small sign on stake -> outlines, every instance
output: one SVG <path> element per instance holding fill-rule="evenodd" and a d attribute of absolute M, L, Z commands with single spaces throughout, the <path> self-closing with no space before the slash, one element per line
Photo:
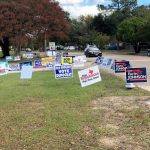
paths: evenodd
<path fill-rule="evenodd" d="M 124 73 L 127 68 L 129 65 L 129 61 L 115 61 L 115 73 Z"/>
<path fill-rule="evenodd" d="M 126 79 L 127 83 L 143 82 L 147 82 L 147 75 L 146 68 L 130 68 L 126 69 Z"/>
<path fill-rule="evenodd" d="M 20 79 L 31 79 L 32 77 L 32 66 L 27 66 L 23 65 L 21 71 Z"/>
<path fill-rule="evenodd" d="M 78 72 L 79 77 L 81 85 L 81 87 L 84 87 L 98 82 L 101 81 L 101 77 L 99 71 L 98 66 L 93 66 L 95 67 L 90 67 L 90 68 L 79 71 Z"/>
<path fill-rule="evenodd" d="M 73 76 L 73 72 L 72 65 L 68 64 L 64 65 L 55 65 L 55 77 L 56 79 L 67 78 L 72 78 Z"/>

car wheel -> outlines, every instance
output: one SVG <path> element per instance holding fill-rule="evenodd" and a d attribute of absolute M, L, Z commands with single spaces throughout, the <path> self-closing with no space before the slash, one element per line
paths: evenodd
<path fill-rule="evenodd" d="M 99 53 L 98 56 L 102 57 L 102 53 Z"/>
<path fill-rule="evenodd" d="M 90 56 L 87 52 L 86 57 L 90 57 Z"/>

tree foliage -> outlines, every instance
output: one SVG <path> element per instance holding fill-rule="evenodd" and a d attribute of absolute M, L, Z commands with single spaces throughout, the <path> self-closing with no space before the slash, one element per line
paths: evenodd
<path fill-rule="evenodd" d="M 0 1 L 0 35 L 1 43 L 0 43 L 2 47 L 4 52 L 8 51 L 8 49 L 5 49 L 4 44 L 5 46 L 5 39 L 6 39 L 18 45 L 18 44 L 22 45 L 27 39 L 31 37 L 30 35 L 34 36 L 36 38 L 40 37 L 45 38 L 58 38 L 63 39 L 67 38 L 67 33 L 69 32 L 70 28 L 64 12 L 57 3 L 52 1 L 46 0 L 19 0 L 13 1 L 7 0 L 9 1 Z M 8 53 L 4 53 L 4 56 L 10 54 Z"/>
<path fill-rule="evenodd" d="M 143 28 L 146 23 L 146 20 L 144 18 L 140 17 L 132 17 L 132 18 L 124 20 L 120 25 L 119 25 L 117 34 L 119 38 L 120 39 L 125 42 L 130 43 L 135 43 L 139 40 L 137 40 L 137 35 L 139 31 Z"/>

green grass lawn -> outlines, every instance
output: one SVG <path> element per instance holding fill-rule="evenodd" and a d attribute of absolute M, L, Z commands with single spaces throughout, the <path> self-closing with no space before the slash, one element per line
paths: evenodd
<path fill-rule="evenodd" d="M 150 96 L 150 92 L 145 91 L 138 88 L 130 90 L 126 90 L 124 81 L 118 78 L 104 72 L 101 73 L 103 81 L 84 88 L 81 88 L 78 76 L 76 71 L 74 71 L 74 77 L 70 79 L 66 79 L 56 80 L 52 71 L 45 71 L 41 72 L 34 72 L 32 80 L 19 80 L 19 74 L 10 74 L 0 77 L 0 149 L 5 150 L 87 150 L 85 149 L 94 150 L 110 150 L 114 148 L 108 146 L 99 144 L 99 140 L 103 137 L 117 135 L 121 133 L 132 137 L 131 129 L 135 130 L 135 123 L 139 129 L 148 127 L 150 120 L 144 106 L 141 108 L 133 109 L 133 111 L 127 111 L 125 108 L 121 109 L 122 106 L 118 108 L 115 111 L 125 114 L 126 118 L 132 118 L 133 121 L 139 120 L 134 115 L 135 112 L 143 117 L 138 122 L 129 122 L 128 119 L 120 126 L 121 128 L 117 131 L 102 129 L 102 127 L 106 122 L 117 121 L 116 119 L 107 121 L 104 116 L 106 110 L 102 109 L 95 111 L 93 108 L 93 102 L 98 99 L 100 99 L 103 106 L 103 99 L 107 97 L 124 96 L 128 97 L 131 96 Z M 148 135 L 143 134 L 145 142 L 145 146 L 149 145 Z M 146 124 L 140 124 L 144 120 Z M 107 103 L 110 108 L 112 104 Z"/>

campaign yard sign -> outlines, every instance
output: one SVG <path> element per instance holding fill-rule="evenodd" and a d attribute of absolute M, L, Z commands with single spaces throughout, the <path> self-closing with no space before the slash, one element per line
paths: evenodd
<path fill-rule="evenodd" d="M 57 55 L 56 58 L 56 63 L 61 64 L 62 55 L 61 57 L 61 55 Z"/>
<path fill-rule="evenodd" d="M 72 64 L 73 62 L 72 57 L 62 57 L 62 61 L 61 59 L 62 63 L 63 64 Z"/>
<path fill-rule="evenodd" d="M 42 60 L 42 66 L 47 66 L 47 64 L 54 62 L 55 62 L 55 57 L 48 57 L 40 59 Z"/>
<path fill-rule="evenodd" d="M 113 60 L 109 58 L 108 59 L 107 64 L 107 68 L 110 68 L 113 62 Z"/>
<path fill-rule="evenodd" d="M 22 68 L 22 66 L 31 66 L 32 68 L 32 62 L 21 62 L 20 65 L 20 71 Z"/>
<path fill-rule="evenodd" d="M 8 68 L 8 63 L 4 61 L 0 62 L 0 75 L 4 75 L 7 74 Z"/>
<path fill-rule="evenodd" d="M 28 54 L 24 54 L 23 53 L 22 58 L 33 59 L 34 58 L 34 54 L 32 53 L 26 53 Z"/>
<path fill-rule="evenodd" d="M 140 82 L 147 82 L 147 75 L 146 68 L 128 68 L 130 69 L 126 69 L 126 79 L 127 83 Z"/>
<path fill-rule="evenodd" d="M 56 54 L 55 50 L 49 50 L 51 51 L 47 51 L 46 54 L 48 57 L 56 56 Z"/>
<path fill-rule="evenodd" d="M 55 42 L 49 42 L 49 46 L 50 50 L 55 50 L 56 49 L 55 44 Z"/>
<path fill-rule="evenodd" d="M 21 60 L 20 56 L 15 56 L 14 59 L 14 61 L 20 61 Z"/>
<path fill-rule="evenodd" d="M 0 63 L 0 68 L 3 68 L 8 69 L 8 62 L 2 61 Z"/>
<path fill-rule="evenodd" d="M 129 65 L 129 61 L 115 61 L 115 73 L 124 73 L 126 69 Z"/>
<path fill-rule="evenodd" d="M 102 57 L 98 56 L 96 59 L 95 63 L 98 65 L 102 65 L 104 57 Z"/>
<path fill-rule="evenodd" d="M 98 82 L 101 81 L 101 77 L 99 71 L 98 66 L 93 66 L 95 67 L 90 67 L 90 68 L 79 71 L 78 72 L 79 77 L 81 85 L 81 87 L 89 86 L 90 85 Z"/>
<path fill-rule="evenodd" d="M 35 59 L 33 68 L 45 68 L 45 66 L 42 66 L 42 64 L 41 60 L 36 60 Z"/>
<path fill-rule="evenodd" d="M 13 56 L 6 56 L 6 61 L 13 61 Z"/>
<path fill-rule="evenodd" d="M 0 67 L 0 75 L 4 75 L 7 74 L 7 70 L 4 68 Z"/>
<path fill-rule="evenodd" d="M 46 68 L 50 70 L 54 70 L 54 67 L 55 63 L 53 62 L 49 62 L 51 63 L 46 64 Z"/>
<path fill-rule="evenodd" d="M 12 63 L 14 64 L 9 64 L 8 67 L 8 71 L 20 71 L 20 65 L 18 64 L 16 64 Z"/>
<path fill-rule="evenodd" d="M 67 78 L 72 78 L 73 76 L 73 72 L 72 65 L 68 64 L 64 65 L 55 65 L 55 77 L 56 79 Z"/>
<path fill-rule="evenodd" d="M 73 66 L 76 68 L 84 67 L 84 65 L 85 60 L 84 56 L 75 56 L 73 59 L 73 63 L 74 61 Z"/>
<path fill-rule="evenodd" d="M 102 66 L 105 67 L 106 67 L 108 62 L 108 58 L 103 58 Z"/>
<path fill-rule="evenodd" d="M 21 71 L 20 79 L 31 79 L 32 77 L 32 66 L 29 66 L 23 65 Z"/>

